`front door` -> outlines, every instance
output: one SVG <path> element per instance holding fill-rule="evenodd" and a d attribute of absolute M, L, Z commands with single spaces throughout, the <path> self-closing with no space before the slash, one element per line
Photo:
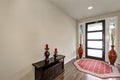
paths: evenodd
<path fill-rule="evenodd" d="M 86 23 L 86 39 L 85 37 L 86 41 L 86 58 L 90 58 L 94 59 L 103 60 L 104 62 L 105 58 L 105 20 L 101 20 L 99 21 L 98 21 Z"/>

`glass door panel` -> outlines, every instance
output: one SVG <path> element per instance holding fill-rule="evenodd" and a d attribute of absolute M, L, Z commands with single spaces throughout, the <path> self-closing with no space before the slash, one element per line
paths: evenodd
<path fill-rule="evenodd" d="M 88 41 L 87 44 L 88 42 L 88 46 L 86 47 L 91 48 L 101 48 L 102 50 L 102 41 Z"/>
<path fill-rule="evenodd" d="M 87 51 L 89 57 L 90 56 L 95 57 L 102 58 L 102 50 L 98 50 L 88 49 L 88 53 Z"/>
<path fill-rule="evenodd" d="M 102 32 L 90 32 L 92 33 L 88 33 L 87 36 L 88 38 L 86 39 L 102 39 Z"/>
<path fill-rule="evenodd" d="M 99 30 L 103 30 L 102 23 L 97 23 L 95 24 L 89 24 L 88 26 L 88 30 L 86 31 L 94 31 Z"/>

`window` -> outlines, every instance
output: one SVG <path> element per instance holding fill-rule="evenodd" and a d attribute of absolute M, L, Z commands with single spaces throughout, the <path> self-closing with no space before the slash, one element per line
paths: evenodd
<path fill-rule="evenodd" d="M 93 22 L 86 23 L 86 40 L 85 38 L 86 44 L 85 42 L 86 48 L 85 47 L 86 50 L 86 58 L 92 58 L 100 60 L 103 60 L 104 62 L 105 58 L 105 20 L 99 20 L 101 21 Z"/>
<path fill-rule="evenodd" d="M 110 38 L 109 45 L 109 51 L 111 49 L 111 45 L 115 45 L 115 43 L 112 43 L 111 36 L 112 33 L 113 35 L 114 41 L 115 39 L 115 26 L 116 28 L 115 24 L 110 24 L 109 28 L 109 32 L 110 36 L 109 34 Z"/>

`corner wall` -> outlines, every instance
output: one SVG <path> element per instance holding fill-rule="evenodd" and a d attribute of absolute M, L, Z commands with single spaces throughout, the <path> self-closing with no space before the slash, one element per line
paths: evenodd
<path fill-rule="evenodd" d="M 53 5 L 46 0 L 0 0 L 0 80 L 34 80 L 34 68 L 31 64 L 41 60 L 45 59 L 44 55 L 45 49 L 44 51 L 45 45 L 46 44 L 48 44 L 50 49 L 51 56 L 53 56 L 54 48 L 58 48 L 58 54 L 64 55 L 66 56 L 65 61 L 66 62 L 67 62 L 73 58 L 76 54 L 76 22 L 70 17 L 65 14 Z"/>

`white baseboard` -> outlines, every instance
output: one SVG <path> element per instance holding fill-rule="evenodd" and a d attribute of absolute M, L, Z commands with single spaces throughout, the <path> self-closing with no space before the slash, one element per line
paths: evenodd
<path fill-rule="evenodd" d="M 76 56 L 73 57 L 66 61 L 65 61 L 64 65 L 65 64 L 71 61 L 71 60 L 76 58 Z"/>

